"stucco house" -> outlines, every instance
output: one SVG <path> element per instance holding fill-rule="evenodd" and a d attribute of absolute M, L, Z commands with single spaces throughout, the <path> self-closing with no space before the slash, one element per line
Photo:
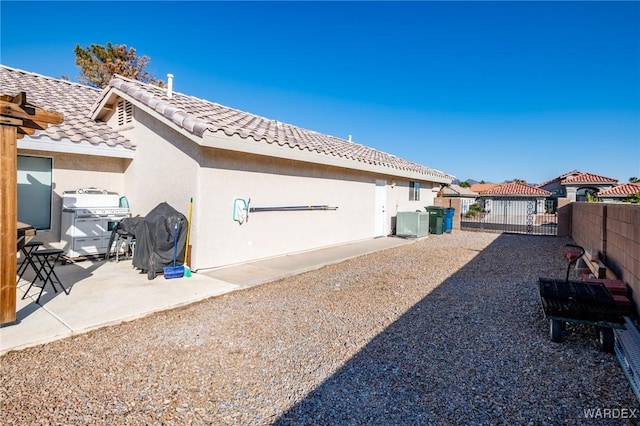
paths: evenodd
<path fill-rule="evenodd" d="M 537 185 L 535 187 L 548 191 L 552 193 L 552 198 L 566 198 L 572 201 L 587 201 L 587 193 L 594 195 L 598 192 L 611 188 L 618 183 L 617 179 L 602 176 L 577 170 L 574 170 L 563 174 L 553 179 Z"/>
<path fill-rule="evenodd" d="M 61 201 L 63 192 L 88 187 L 101 188 L 125 196 L 133 215 L 143 216 L 163 201 L 185 214 L 193 197 L 191 269 L 195 271 L 388 235 L 397 212 L 421 210 L 431 204 L 442 184 L 450 184 L 454 176 L 344 139 L 319 133 L 231 108 L 173 91 L 172 82 L 164 89 L 115 75 L 107 88 L 101 90 L 0 65 L 0 93 L 12 95 L 26 91 L 30 103 L 65 114 L 63 123 L 18 140 L 19 186 L 33 196 L 18 198 L 19 216 L 27 211 L 37 211 L 38 238 L 54 246 L 61 241 Z M 249 201 L 252 207 L 326 205 L 332 209 L 253 212 L 247 221 L 235 221 L 235 202 L 239 199 Z"/>
<path fill-rule="evenodd" d="M 488 219 L 497 220 L 504 216 L 511 215 L 534 214 L 545 213 L 545 204 L 546 198 L 550 196 L 551 192 L 522 183 L 514 182 L 499 185 L 484 191 L 480 192 L 481 200 L 481 206 L 486 213 Z"/>

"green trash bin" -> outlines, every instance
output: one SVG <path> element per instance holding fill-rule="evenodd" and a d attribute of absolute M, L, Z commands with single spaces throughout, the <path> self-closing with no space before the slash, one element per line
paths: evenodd
<path fill-rule="evenodd" d="M 434 234 L 443 234 L 443 227 L 445 215 L 445 208 L 433 206 L 430 206 L 425 208 L 429 214 L 429 233 Z"/>

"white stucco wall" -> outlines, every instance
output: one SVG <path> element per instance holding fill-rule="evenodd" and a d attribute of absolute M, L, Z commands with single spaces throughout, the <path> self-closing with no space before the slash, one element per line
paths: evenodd
<path fill-rule="evenodd" d="M 158 204 L 165 201 L 187 216 L 189 199 L 194 198 L 191 239 L 192 251 L 192 270 L 211 268 L 373 237 L 374 175 L 289 160 L 201 147 L 181 134 L 166 127 L 142 112 L 136 111 L 135 116 L 138 124 L 127 132 L 128 138 L 137 141 L 136 158 L 127 169 L 125 175 L 125 193 L 129 200 L 133 214 L 143 216 Z M 251 212 L 248 222 L 240 225 L 232 219 L 233 203 L 236 198 L 251 199 L 251 206 L 329 205 L 338 207 L 337 211 Z"/>
<path fill-rule="evenodd" d="M 198 185 L 198 158 L 201 148 L 193 142 L 137 109 L 134 109 L 135 126 L 120 132 L 136 143 L 136 149 L 135 158 L 126 170 L 124 177 L 125 194 L 129 200 L 132 215 L 144 216 L 161 202 L 166 202 L 187 216 L 189 205 L 189 199 L 196 196 L 196 189 Z"/>
<path fill-rule="evenodd" d="M 425 211 L 425 207 L 434 205 L 434 200 L 440 187 L 438 184 L 423 181 L 419 181 L 420 185 L 420 199 L 417 201 L 414 200 L 410 201 L 410 185 L 409 180 L 398 178 L 388 177 L 388 196 L 389 202 L 388 204 L 391 215 L 394 216 L 399 212 L 413 212 L 417 210 Z"/>
<path fill-rule="evenodd" d="M 374 231 L 374 206 L 375 176 L 364 176 L 356 172 L 269 157 L 235 153 L 227 151 L 208 149 L 205 153 L 200 180 L 201 184 L 197 203 L 198 219 L 194 219 L 194 229 L 198 232 L 194 240 L 193 259 L 195 268 L 208 268 L 303 251 L 373 237 Z M 236 198 L 250 200 L 250 207 L 296 206 L 305 205 L 327 205 L 338 210 L 257 212 L 249 213 L 249 220 L 243 224 L 233 221 L 233 203 Z"/>
<path fill-rule="evenodd" d="M 399 211 L 423 209 L 432 204 L 438 185 L 422 181 L 420 201 L 409 201 L 409 181 L 372 173 L 270 156 L 236 152 L 214 147 L 203 147 L 185 135 L 159 122 L 143 111 L 135 109 L 133 126 L 120 131 L 137 144 L 135 158 L 127 168 L 124 177 L 124 193 L 129 200 L 133 215 L 145 215 L 163 200 L 184 214 L 188 214 L 189 198 L 194 197 L 191 237 L 191 268 L 196 271 L 309 250 L 375 237 L 374 223 L 376 178 L 386 182 L 385 235 L 391 233 L 391 219 Z M 326 211 L 252 212 L 247 223 L 239 224 L 233 220 L 233 205 L 236 198 L 251 200 L 250 207 L 326 205 L 339 209 Z"/>

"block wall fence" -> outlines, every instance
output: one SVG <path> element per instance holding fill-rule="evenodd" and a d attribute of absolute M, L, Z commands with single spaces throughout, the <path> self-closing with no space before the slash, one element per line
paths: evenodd
<path fill-rule="evenodd" d="M 640 304 L 640 205 L 621 203 L 597 203 L 575 202 L 567 206 L 571 209 L 571 237 L 576 243 L 598 254 L 601 261 L 621 280 L 631 288 L 636 314 L 640 314 L 639 310 Z"/>
<path fill-rule="evenodd" d="M 456 213 L 454 216 L 452 225 L 454 229 L 460 229 L 461 225 L 461 214 L 460 216 L 461 208 L 461 202 L 460 198 L 448 197 L 436 197 L 434 200 L 434 206 L 448 208 L 454 208 Z"/>
<path fill-rule="evenodd" d="M 558 204 L 558 236 L 570 237 L 577 243 L 598 256 L 611 271 L 631 289 L 636 312 L 640 317 L 640 205 L 623 203 L 598 203 L 576 202 L 560 198 Z M 435 206 L 456 208 L 456 212 L 460 212 L 460 198 L 437 197 L 434 201 Z M 453 226 L 454 229 L 460 229 L 460 215 L 456 213 Z"/>

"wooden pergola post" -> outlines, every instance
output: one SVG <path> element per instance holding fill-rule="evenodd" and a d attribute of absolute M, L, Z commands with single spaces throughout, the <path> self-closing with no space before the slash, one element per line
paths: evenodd
<path fill-rule="evenodd" d="M 59 113 L 46 111 L 28 103 L 25 91 L 15 96 L 0 95 L 0 206 L 1 210 L 0 215 L 0 324 L 16 322 L 16 296 L 17 284 L 16 280 L 17 252 L 17 141 L 26 134 L 32 135 L 37 129 L 43 130 L 47 128 L 49 124 L 60 124 L 63 120 L 63 115 Z"/>

